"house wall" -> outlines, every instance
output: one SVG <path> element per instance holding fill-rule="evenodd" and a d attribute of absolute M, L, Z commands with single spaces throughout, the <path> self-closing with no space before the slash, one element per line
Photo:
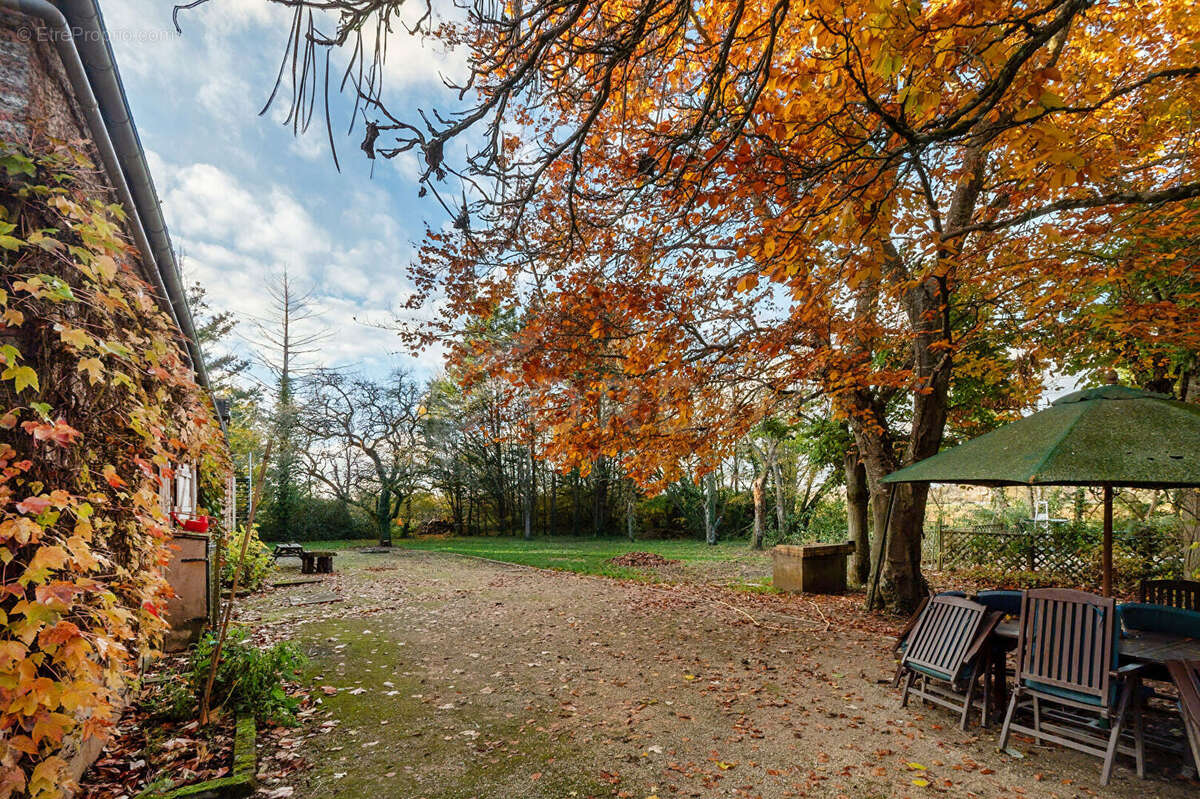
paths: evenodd
<path fill-rule="evenodd" d="M 81 184 L 92 196 L 112 204 L 118 197 L 102 163 L 52 35 L 56 32 L 35 19 L 0 8 L 0 141 L 9 142 L 32 152 L 45 152 L 62 141 L 86 152 L 97 167 L 91 172 L 77 175 Z M 210 543 L 206 535 L 186 534 L 177 538 L 167 576 L 176 595 L 168 604 L 167 617 L 174 627 L 167 642 L 193 640 L 208 619 L 210 579 L 206 568 Z M 70 735 L 59 754 L 69 763 L 67 774 L 74 781 L 95 758 L 106 739 L 100 736 L 82 741 Z M 160 285 L 156 263 L 148 256 L 136 259 L 135 269 L 150 287 Z M 193 479 L 186 485 L 187 503 L 195 510 L 197 480 Z M 171 480 L 163 491 L 173 506 L 177 491 Z M 164 310 L 170 307 L 165 298 L 158 298 Z M 131 219 L 138 211 L 134 208 L 125 208 Z M 132 229 L 126 229 L 126 238 L 133 242 Z"/>
<path fill-rule="evenodd" d="M 33 18 L 0 8 L 0 141 L 11 142 L 33 151 L 43 151 L 56 142 L 66 142 L 87 152 L 96 166 L 94 172 L 82 178 L 90 191 L 107 202 L 117 202 L 117 194 L 102 167 L 98 152 L 53 38 L 58 32 Z M 190 535 L 177 541 L 168 576 L 177 595 L 171 602 L 168 618 L 183 634 L 168 636 L 176 640 L 195 640 L 198 619 L 208 618 L 209 582 L 203 568 L 208 548 L 207 536 Z M 189 480 L 181 481 L 181 486 L 166 484 L 164 511 L 169 512 L 181 505 L 189 512 L 195 509 L 197 480 L 189 470 Z M 158 285 L 155 263 L 149 258 L 138 258 L 137 270 L 150 286 Z M 132 230 L 126 229 L 126 238 L 132 241 Z M 178 496 L 178 487 L 187 493 L 185 497 Z M 165 299 L 159 298 L 164 308 L 170 307 Z M 126 209 L 132 217 L 136 209 Z"/>
<path fill-rule="evenodd" d="M 84 149 L 97 167 L 90 188 L 107 202 L 117 202 L 116 194 L 101 166 L 101 161 L 52 37 L 57 34 L 36 19 L 0 8 L 0 141 L 14 142 L 36 151 L 55 141 L 63 141 Z M 137 265 L 140 276 L 151 286 L 156 285 L 155 266 L 149 259 L 139 257 Z M 131 231 L 126 230 L 126 237 L 132 241 Z"/>
<path fill-rule="evenodd" d="M 0 139 L 36 146 L 50 139 L 90 143 L 86 125 L 73 96 L 70 85 L 47 28 L 36 20 L 5 10 L 0 10 Z"/>

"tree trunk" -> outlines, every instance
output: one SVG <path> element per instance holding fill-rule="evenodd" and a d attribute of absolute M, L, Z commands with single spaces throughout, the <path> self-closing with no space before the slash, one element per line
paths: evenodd
<path fill-rule="evenodd" d="M 593 537 L 598 537 L 603 532 L 608 533 L 609 511 L 609 499 L 608 495 L 609 483 L 607 468 L 607 460 L 601 455 L 597 460 L 593 473 L 593 527 L 592 531 Z"/>
<path fill-rule="evenodd" d="M 844 464 L 847 506 L 848 534 L 849 540 L 855 544 L 855 550 L 851 558 L 849 579 L 854 587 L 863 587 L 867 585 L 870 575 L 871 558 L 870 551 L 870 495 L 867 483 L 866 471 L 856 450 L 852 448 L 846 452 Z"/>
<path fill-rule="evenodd" d="M 457 484 L 454 489 L 455 502 L 453 508 L 453 515 L 456 534 L 461 537 L 465 534 L 464 511 L 463 507 L 464 501 L 462 484 Z"/>
<path fill-rule="evenodd" d="M 547 534 L 551 536 L 555 535 L 557 530 L 556 522 L 557 488 L 557 472 L 552 469 L 550 473 L 550 486 L 546 501 L 548 505 L 547 512 Z"/>
<path fill-rule="evenodd" d="M 628 486 L 628 491 L 626 503 L 626 527 L 627 537 L 630 542 L 635 542 L 636 524 L 635 512 L 636 498 L 636 491 L 631 480 Z"/>
<path fill-rule="evenodd" d="M 714 546 L 717 542 L 717 531 L 715 515 L 716 493 L 716 480 L 715 473 L 711 472 L 703 477 L 704 495 L 704 518 L 706 543 Z"/>
<path fill-rule="evenodd" d="M 757 550 L 763 549 L 765 513 L 765 486 L 767 478 L 767 472 L 765 468 L 761 468 L 755 476 L 751 484 L 752 492 L 754 513 L 752 543 L 752 549 Z"/>
<path fill-rule="evenodd" d="M 380 547 L 390 547 L 392 543 L 391 538 L 391 520 L 390 516 L 391 502 L 390 492 L 382 488 L 376 503 L 376 523 Z"/>
<path fill-rule="evenodd" d="M 870 391 L 860 390 L 852 394 L 853 410 L 849 415 L 852 432 L 865 469 L 872 498 L 873 523 L 872 573 L 880 573 L 878 590 L 869 593 L 868 602 L 872 609 L 886 608 L 898 613 L 910 613 L 926 594 L 927 587 L 920 569 L 924 515 L 929 486 L 922 484 L 895 484 L 895 501 L 890 525 L 884 530 L 889 488 L 881 480 L 901 465 L 887 418 L 886 402 Z M 950 373 L 949 353 L 931 352 L 923 333 L 914 344 L 916 360 L 923 365 L 918 371 L 928 374 L 925 383 L 927 390 L 913 392 L 912 426 L 907 439 L 902 463 L 912 463 L 938 453 L 945 425 Z M 914 315 L 925 318 L 925 309 L 933 304 L 933 292 L 924 287 L 913 290 L 923 296 L 909 301 Z"/>
<path fill-rule="evenodd" d="M 523 536 L 526 541 L 532 540 L 532 524 L 536 494 L 536 468 L 532 447 L 529 454 L 529 478 L 526 482 L 524 491 L 525 495 L 523 505 L 524 510 L 523 517 Z"/>
<path fill-rule="evenodd" d="M 785 492 L 781 466 L 778 454 L 778 441 L 773 439 L 767 442 L 767 459 L 774 485 L 776 522 L 778 534 L 782 537 L 787 534 L 787 517 L 785 505 Z"/>
<path fill-rule="evenodd" d="M 1200 489 L 1194 488 L 1180 489 L 1179 498 L 1180 522 L 1184 552 L 1184 577 L 1188 579 L 1200 579 Z M 1187 375 L 1182 380 L 1181 397 L 1187 402 L 1197 402 L 1200 398 L 1200 379 Z"/>
<path fill-rule="evenodd" d="M 1179 491 L 1180 526 L 1182 535 L 1184 566 L 1184 579 L 1200 579 L 1200 489 L 1186 488 Z"/>
<path fill-rule="evenodd" d="M 581 479 L 577 470 L 573 476 L 572 499 L 572 534 L 577 538 L 580 534 L 581 520 L 580 503 L 580 485 Z"/>

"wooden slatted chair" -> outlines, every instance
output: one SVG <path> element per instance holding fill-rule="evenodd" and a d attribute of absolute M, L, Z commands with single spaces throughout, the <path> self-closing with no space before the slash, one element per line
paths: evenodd
<path fill-rule="evenodd" d="M 1161 605 L 1195 611 L 1200 611 L 1200 581 L 1190 580 L 1144 580 L 1140 583 L 1139 592 L 1139 602 Z"/>
<path fill-rule="evenodd" d="M 952 590 L 935 594 L 931 593 L 922 599 L 915 610 L 911 615 L 898 635 L 893 650 L 897 657 L 897 668 L 893 682 L 893 689 L 900 687 L 904 672 L 900 662 L 907 647 L 911 635 L 929 602 L 935 596 L 953 596 L 966 599 L 966 592 Z"/>
<path fill-rule="evenodd" d="M 1180 708 L 1198 775 L 1200 773 L 1200 661 L 1167 661 L 1167 668 L 1179 692 L 1180 698 Z"/>
<path fill-rule="evenodd" d="M 967 727 L 979 677 L 986 672 L 985 661 L 987 638 L 1001 618 L 1000 614 L 990 613 L 986 607 L 961 597 L 939 595 L 930 599 L 907 640 L 899 669 L 906 675 L 900 704 L 906 707 L 910 695 L 958 711 L 962 730 Z M 986 681 L 981 722 L 986 727 L 989 698 Z"/>
<path fill-rule="evenodd" d="M 1033 736 L 1039 744 L 1045 740 L 1103 758 L 1100 785 L 1108 785 L 1117 752 L 1135 755 L 1138 777 L 1144 777 L 1144 734 L 1141 709 L 1140 664 L 1117 668 L 1117 612 L 1115 600 L 1080 591 L 1061 589 L 1028 590 L 1023 601 L 1017 649 L 1017 680 L 1005 718 L 999 746 L 1004 749 L 1013 730 Z M 1121 744 L 1121 735 L 1132 714 L 1134 745 L 1132 749 Z M 1018 724 L 1015 719 L 1019 709 L 1032 709 L 1033 727 Z M 1108 728 L 1105 742 L 1104 727 Z"/>

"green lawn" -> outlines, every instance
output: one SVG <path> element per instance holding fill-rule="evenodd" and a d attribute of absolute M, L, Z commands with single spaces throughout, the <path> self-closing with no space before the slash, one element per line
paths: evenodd
<path fill-rule="evenodd" d="M 753 553 L 743 539 L 710 546 L 699 540 L 652 540 L 631 542 L 622 538 L 600 539 L 565 537 L 539 538 L 529 541 L 516 537 L 432 537 L 427 538 L 393 539 L 395 547 L 462 554 L 537 567 L 624 578 L 645 579 L 651 576 L 646 570 L 612 565 L 606 562 L 610 558 L 632 551 L 650 552 L 691 565 L 703 566 L 708 564 L 744 562 L 761 563 L 766 559 L 764 553 Z M 374 541 L 344 541 L 304 542 L 307 549 L 344 549 L 373 545 Z"/>

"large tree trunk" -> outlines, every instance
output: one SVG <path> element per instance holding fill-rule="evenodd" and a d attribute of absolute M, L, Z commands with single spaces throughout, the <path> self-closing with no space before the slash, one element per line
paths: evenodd
<path fill-rule="evenodd" d="M 870 549 L 870 494 L 867 483 L 866 471 L 856 450 L 850 448 L 845 455 L 844 465 L 846 488 L 848 531 L 848 539 L 855 544 L 855 550 L 851 558 L 849 578 L 852 585 L 856 587 L 863 587 L 867 585 L 870 575 L 871 558 Z"/>
<path fill-rule="evenodd" d="M 1200 489 L 1186 488 L 1179 491 L 1179 514 L 1184 560 L 1184 577 L 1188 579 L 1200 579 Z"/>
<path fill-rule="evenodd" d="M 1200 579 L 1200 489 L 1194 488 L 1180 489 L 1179 499 L 1180 522 L 1184 552 L 1184 577 L 1190 579 Z M 1200 379 L 1191 375 L 1185 375 L 1182 380 L 1181 397 L 1187 402 L 1200 402 Z"/>
<path fill-rule="evenodd" d="M 938 453 L 946 420 L 951 362 L 949 352 L 933 345 L 942 340 L 934 327 L 945 312 L 942 284 L 932 278 L 906 293 L 905 304 L 913 328 L 919 331 L 913 343 L 913 357 L 921 387 L 912 392 L 912 419 L 902 459 L 897 459 L 897 449 L 887 416 L 887 401 L 866 388 L 850 393 L 850 426 L 867 475 L 872 501 L 875 538 L 872 553 L 872 571 L 880 574 L 877 590 L 869 592 L 868 603 L 872 609 L 884 608 L 901 613 L 911 612 L 925 595 L 927 587 L 920 569 L 924 517 L 928 488 L 925 484 L 896 484 L 891 524 L 884 530 L 889 488 L 880 481 L 903 464 L 910 464 Z"/>
<path fill-rule="evenodd" d="M 761 466 L 752 483 L 752 490 L 754 514 L 752 544 L 754 551 L 763 549 L 765 514 L 765 486 L 767 478 L 767 472 L 764 466 Z"/>
<path fill-rule="evenodd" d="M 899 298 L 912 333 L 910 364 L 914 384 L 909 389 L 912 398 L 911 427 L 903 438 L 893 432 L 888 414 L 888 393 L 867 388 L 856 390 L 839 400 L 848 405 L 850 424 L 871 491 L 875 538 L 872 569 L 880 574 L 877 590 L 869 591 L 868 604 L 870 608 L 887 608 L 897 612 L 910 612 L 920 601 L 928 589 L 920 571 L 922 535 L 928 487 L 923 484 L 896 484 L 891 521 L 884 531 L 888 489 L 881 480 L 902 465 L 910 464 L 938 453 L 944 432 L 953 363 L 951 325 L 953 270 L 966 238 L 952 234 L 968 226 L 978 200 L 986 165 L 986 153 L 972 148 L 964 153 L 964 168 L 944 218 L 944 243 L 939 251 L 936 267 L 916 280 L 897 248 L 886 238 L 881 242 L 882 270 L 893 284 L 908 286 Z M 855 314 L 864 324 L 861 330 L 868 331 L 879 309 L 879 278 L 871 278 L 859 285 Z M 851 348 L 866 363 L 876 355 L 876 343 L 866 332 Z M 895 446 L 903 440 L 903 454 Z"/>
<path fill-rule="evenodd" d="M 375 519 L 380 546 L 391 546 L 391 499 L 390 492 L 385 489 L 381 489 L 376 505 Z"/>

